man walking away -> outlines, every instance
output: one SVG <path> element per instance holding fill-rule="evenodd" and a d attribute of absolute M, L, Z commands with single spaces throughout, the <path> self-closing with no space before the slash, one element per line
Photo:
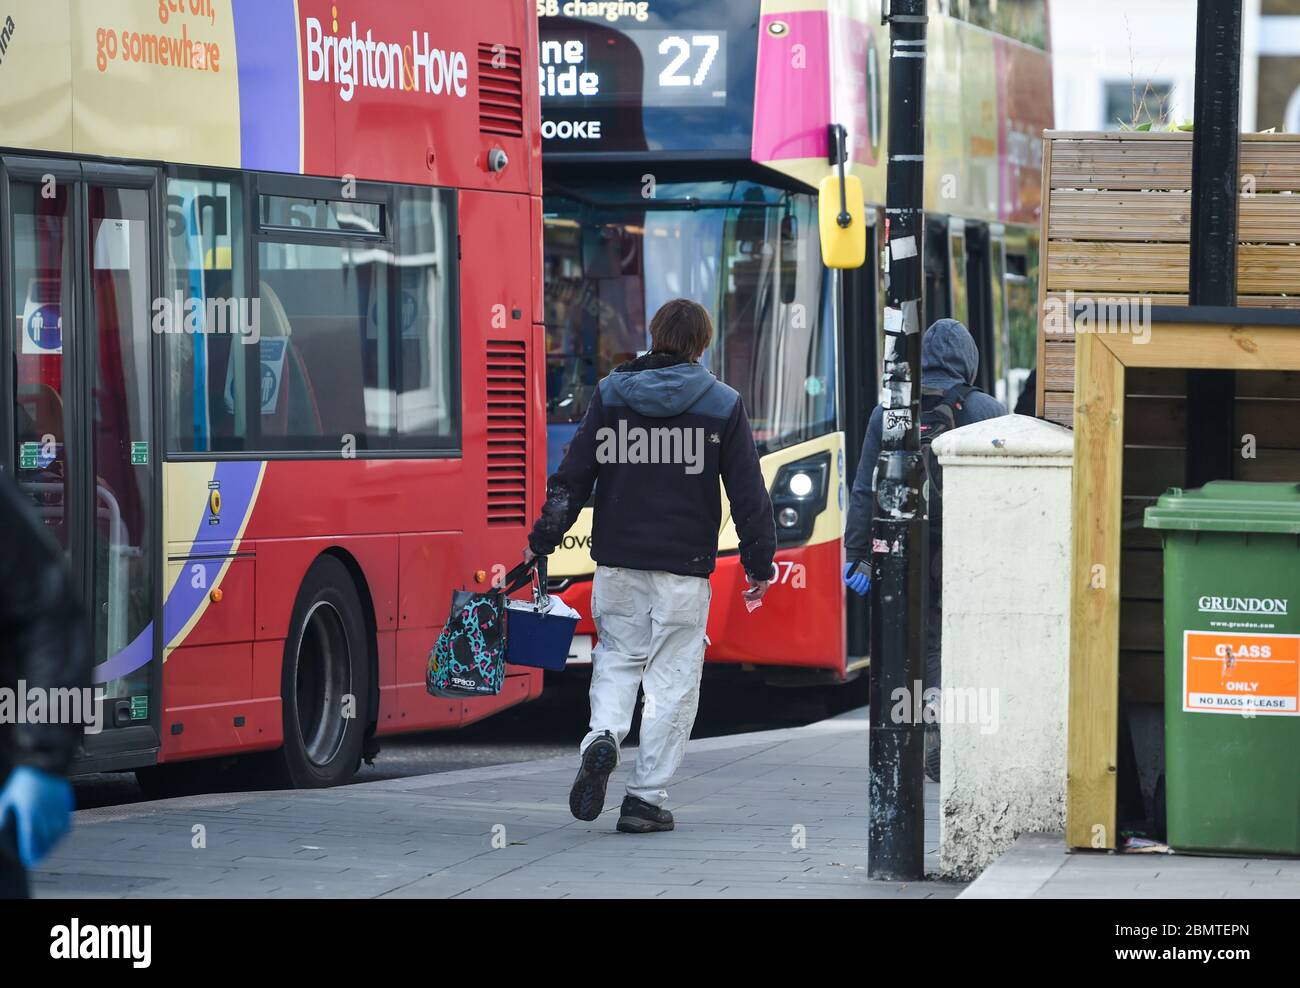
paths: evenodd
<path fill-rule="evenodd" d="M 0 687 L 14 692 L 17 703 L 25 703 L 28 690 L 44 691 L 51 700 L 56 691 L 87 688 L 90 677 L 90 651 L 82 616 L 72 593 L 59 552 L 8 477 L 0 476 L 0 605 Z M 26 871 L 49 853 L 68 828 L 74 796 L 65 777 L 84 726 L 76 723 L 0 723 L 0 898 L 27 898 Z"/>
<path fill-rule="evenodd" d="M 980 356 L 973 338 L 962 322 L 946 318 L 933 323 L 922 339 L 922 444 L 929 475 L 930 584 L 926 662 L 926 692 L 941 688 L 942 556 L 942 479 L 929 443 L 945 430 L 1008 414 L 1003 404 L 974 386 Z M 869 591 L 872 544 L 871 532 L 875 500 L 875 472 L 880 454 L 883 410 L 878 404 L 871 414 L 853 486 L 845 532 L 846 563 L 843 581 L 853 590 L 863 596 Z M 935 783 L 939 778 L 939 733 L 937 719 L 926 731 L 926 774 Z"/>
<path fill-rule="evenodd" d="M 673 815 L 664 808 L 667 785 L 682 761 L 697 711 L 713 570 L 722 515 L 718 478 L 724 484 L 739 538 L 739 554 L 749 585 L 743 596 L 760 601 L 773 577 L 775 525 L 750 426 L 740 396 L 698 363 L 713 335 L 707 310 L 692 301 L 677 298 L 661 307 L 650 324 L 652 351 L 618 367 L 602 380 L 557 472 L 548 479 L 547 500 L 530 536 L 525 559 L 553 552 L 595 489 L 591 554 L 597 564 L 591 604 L 598 640 L 592 659 L 590 730 L 580 745 L 581 766 L 570 793 L 570 811 L 580 820 L 592 821 L 602 813 L 608 777 L 618 762 L 620 746 L 631 725 L 639 686 L 645 690 L 638 754 L 616 828 L 624 832 L 642 833 L 673 830 Z"/>

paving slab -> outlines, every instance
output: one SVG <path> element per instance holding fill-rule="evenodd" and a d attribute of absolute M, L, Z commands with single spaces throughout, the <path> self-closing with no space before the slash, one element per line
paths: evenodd
<path fill-rule="evenodd" d="M 960 894 L 959 898 L 1077 898 L 1142 899 L 1300 898 L 1300 860 L 1179 854 L 1121 853 L 1102 851 L 1069 851 L 1061 833 L 1023 835 Z"/>
<path fill-rule="evenodd" d="M 623 835 L 613 829 L 635 749 L 628 749 L 611 780 L 604 813 L 591 824 L 571 819 L 566 800 L 578 759 L 574 756 L 361 784 L 328 790 L 202 795 L 77 812 L 74 832 L 32 878 L 39 897 L 368 897 L 707 898 L 826 897 L 845 898 L 954 897 L 964 886 L 947 882 L 881 883 L 866 879 L 867 724 L 864 710 L 804 727 L 693 741 L 669 797 L 678 828 L 669 834 Z M 938 786 L 926 783 L 926 860 L 933 871 L 938 865 Z"/>

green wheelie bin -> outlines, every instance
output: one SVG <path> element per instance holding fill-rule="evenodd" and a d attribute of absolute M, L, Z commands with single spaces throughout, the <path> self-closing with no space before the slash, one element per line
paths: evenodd
<path fill-rule="evenodd" d="M 1145 527 L 1161 530 L 1164 553 L 1166 807 L 1169 845 L 1185 851 L 1300 855 L 1300 484 L 1215 481 L 1191 492 L 1172 488 L 1145 512 Z"/>

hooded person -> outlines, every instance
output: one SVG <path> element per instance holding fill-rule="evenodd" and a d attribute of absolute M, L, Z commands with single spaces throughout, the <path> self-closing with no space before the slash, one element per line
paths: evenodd
<path fill-rule="evenodd" d="M 922 338 L 921 398 L 923 415 L 947 400 L 953 409 L 956 427 L 1008 414 L 1003 404 L 974 386 L 979 364 L 978 348 L 968 329 L 956 319 L 945 318 L 934 321 Z M 850 589 L 864 595 L 869 591 L 876 468 L 881 453 L 883 408 L 878 404 L 871 414 L 853 484 L 845 532 L 846 562 L 843 579 Z M 941 687 L 942 549 L 942 526 L 932 524 L 930 532 L 930 585 L 925 673 L 927 693 Z M 926 771 L 934 781 L 938 780 L 938 730 L 927 732 Z M 932 487 L 931 520 L 939 513 Z"/>
<path fill-rule="evenodd" d="M 631 725 L 639 688 L 646 694 L 637 757 L 617 825 L 620 831 L 641 833 L 673 829 L 673 815 L 664 808 L 667 785 L 682 760 L 697 711 L 707 621 L 722 512 L 719 480 L 725 488 L 739 540 L 739 556 L 750 587 L 743 594 L 750 602 L 763 598 L 773 574 L 776 534 L 772 508 L 741 396 L 697 363 L 713 336 L 708 312 L 695 302 L 678 298 L 663 305 L 650 322 L 651 352 L 619 366 L 601 381 L 557 471 L 548 480 L 546 501 L 530 534 L 525 560 L 553 552 L 594 492 L 591 556 L 597 564 L 590 603 L 598 640 L 592 657 L 590 730 L 580 744 L 581 766 L 570 793 L 570 811 L 580 820 L 593 821 L 603 810 L 607 779 L 619 760 L 619 748 Z"/>
<path fill-rule="evenodd" d="M 28 694 L 42 694 L 52 710 L 57 698 L 91 686 L 91 642 L 84 613 L 73 590 L 62 553 L 24 495 L 11 479 L 0 473 L 0 602 L 0 690 L 24 703 Z M 70 828 L 74 797 L 66 776 L 83 735 L 84 725 L 67 718 L 34 719 L 0 717 L 0 898 L 27 898 L 30 892 L 26 871 L 42 860 Z"/>

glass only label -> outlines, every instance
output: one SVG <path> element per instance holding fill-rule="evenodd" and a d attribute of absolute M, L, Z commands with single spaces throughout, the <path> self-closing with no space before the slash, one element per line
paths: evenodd
<path fill-rule="evenodd" d="M 1300 635 L 1184 631 L 1183 711 L 1189 712 L 1300 716 Z"/>

